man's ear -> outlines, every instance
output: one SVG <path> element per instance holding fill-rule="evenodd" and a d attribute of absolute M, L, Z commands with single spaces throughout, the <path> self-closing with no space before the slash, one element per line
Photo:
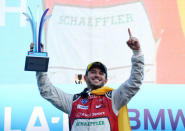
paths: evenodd
<path fill-rule="evenodd" d="M 108 80 L 107 77 L 104 83 L 105 85 L 108 81 Z"/>
<path fill-rule="evenodd" d="M 84 79 L 86 83 L 87 80 L 87 75 L 84 75 Z"/>

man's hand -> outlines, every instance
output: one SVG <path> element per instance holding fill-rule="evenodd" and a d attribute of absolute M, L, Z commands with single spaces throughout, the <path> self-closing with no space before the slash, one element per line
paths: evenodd
<path fill-rule="evenodd" d="M 34 47 L 34 43 L 31 43 L 30 46 L 30 52 L 33 52 Z M 42 43 L 41 44 L 41 52 L 45 51 L 44 50 L 44 47 Z"/>
<path fill-rule="evenodd" d="M 30 46 L 30 52 L 32 52 L 34 48 L 34 43 L 31 43 Z"/>
<path fill-rule="evenodd" d="M 127 42 L 127 45 L 133 50 L 140 50 L 140 46 L 139 42 L 137 38 L 133 37 L 132 36 L 130 29 L 128 27 L 129 39 Z"/>

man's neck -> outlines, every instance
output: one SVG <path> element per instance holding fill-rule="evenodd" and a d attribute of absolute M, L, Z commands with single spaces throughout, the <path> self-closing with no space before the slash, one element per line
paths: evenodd
<path fill-rule="evenodd" d="M 90 86 L 86 87 L 89 89 L 87 90 L 91 90 L 90 91 L 98 89 L 102 87 L 103 86 L 100 87 Z"/>

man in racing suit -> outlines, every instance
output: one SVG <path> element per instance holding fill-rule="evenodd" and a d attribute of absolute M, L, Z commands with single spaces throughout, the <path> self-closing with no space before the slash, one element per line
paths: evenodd
<path fill-rule="evenodd" d="M 39 72 L 36 73 L 38 85 L 40 92 L 41 96 L 49 101 L 56 107 L 69 115 L 70 130 L 75 131 L 118 131 L 118 114 L 120 109 L 129 102 L 130 99 L 135 95 L 142 83 L 144 73 L 144 58 L 141 52 L 140 45 L 137 39 L 131 36 L 130 29 L 129 32 L 130 38 L 127 42 L 127 45 L 133 50 L 131 75 L 127 81 L 120 85 L 118 89 L 111 90 L 113 89 L 104 86 L 107 81 L 107 68 L 102 63 L 98 62 L 94 62 L 88 65 L 85 76 L 85 79 L 87 86 L 82 93 L 73 95 L 74 94 L 68 94 L 57 88 L 52 85 L 47 76 L 47 73 Z"/>

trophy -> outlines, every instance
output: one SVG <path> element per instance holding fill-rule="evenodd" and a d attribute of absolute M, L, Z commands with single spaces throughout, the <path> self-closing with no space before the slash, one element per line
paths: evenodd
<path fill-rule="evenodd" d="M 49 58 L 47 52 L 42 52 L 41 41 L 42 32 L 43 26 L 46 21 L 51 15 L 47 16 L 46 15 L 49 9 L 49 8 L 45 10 L 41 18 L 39 28 L 37 28 L 37 23 L 34 18 L 32 12 L 30 8 L 28 7 L 30 14 L 30 15 L 26 13 L 22 13 L 26 16 L 27 19 L 26 19 L 31 25 L 32 32 L 34 45 L 33 51 L 28 51 L 28 55 L 26 56 L 25 67 L 25 71 L 32 71 L 47 72 L 48 68 Z M 31 18 L 30 16 L 31 14 Z"/>

